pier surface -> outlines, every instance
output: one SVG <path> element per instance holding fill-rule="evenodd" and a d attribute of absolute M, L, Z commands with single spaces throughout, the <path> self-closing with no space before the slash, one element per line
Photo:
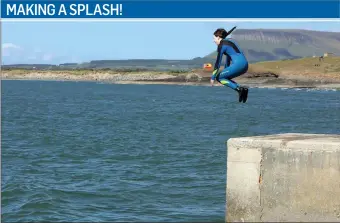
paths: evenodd
<path fill-rule="evenodd" d="M 232 138 L 227 141 L 227 161 L 226 222 L 243 221 L 305 221 L 340 221 L 340 135 L 306 134 L 284 134 L 236 138 Z"/>

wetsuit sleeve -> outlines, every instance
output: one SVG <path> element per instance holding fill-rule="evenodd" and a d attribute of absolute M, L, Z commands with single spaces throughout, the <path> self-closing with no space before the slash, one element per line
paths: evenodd
<path fill-rule="evenodd" d="M 211 75 L 211 80 L 215 80 L 217 74 L 220 67 L 223 56 L 222 47 L 219 46 L 217 52 L 218 52 L 217 55 L 215 64 L 212 76 Z"/>

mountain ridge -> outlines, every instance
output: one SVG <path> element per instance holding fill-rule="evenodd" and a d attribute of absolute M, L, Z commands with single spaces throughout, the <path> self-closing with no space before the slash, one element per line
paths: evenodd
<path fill-rule="evenodd" d="M 340 55 L 340 32 L 320 31 L 311 30 L 293 29 L 237 29 L 232 33 L 231 37 L 237 41 L 242 48 L 243 51 L 250 62 L 256 62 L 289 59 L 293 59 L 305 57 L 320 56 L 327 52 L 333 53 L 336 55 Z M 215 58 L 217 53 L 213 52 L 205 56 L 206 59 Z"/>
<path fill-rule="evenodd" d="M 236 29 L 230 36 L 238 42 L 250 63 L 254 63 L 268 61 L 294 59 L 306 57 L 318 57 L 327 52 L 333 53 L 335 55 L 340 55 L 340 32 L 310 30 L 306 29 Z M 4 67 L 27 68 L 44 69 L 80 69 L 84 68 L 99 69 L 131 68 L 154 69 L 166 70 L 177 69 L 183 70 L 190 69 L 201 68 L 204 63 L 214 63 L 217 53 L 215 49 L 212 53 L 202 57 L 196 57 L 188 60 L 166 59 L 140 59 L 118 60 L 92 60 L 81 64 L 71 63 L 66 63 L 58 65 L 52 64 L 21 64 L 1 65 Z"/>

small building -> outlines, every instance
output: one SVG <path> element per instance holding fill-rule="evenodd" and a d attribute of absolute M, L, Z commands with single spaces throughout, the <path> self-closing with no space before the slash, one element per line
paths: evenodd
<path fill-rule="evenodd" d="M 329 52 L 325 52 L 324 55 L 324 57 L 328 57 L 334 55 L 334 53 Z"/>

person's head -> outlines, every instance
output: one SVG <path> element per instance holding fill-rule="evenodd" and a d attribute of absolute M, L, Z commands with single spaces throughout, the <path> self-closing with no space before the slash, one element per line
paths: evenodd
<path fill-rule="evenodd" d="M 213 35 L 213 39 L 216 44 L 219 45 L 222 40 L 226 38 L 228 33 L 225 29 L 221 28 L 220 28 L 216 30 Z"/>

